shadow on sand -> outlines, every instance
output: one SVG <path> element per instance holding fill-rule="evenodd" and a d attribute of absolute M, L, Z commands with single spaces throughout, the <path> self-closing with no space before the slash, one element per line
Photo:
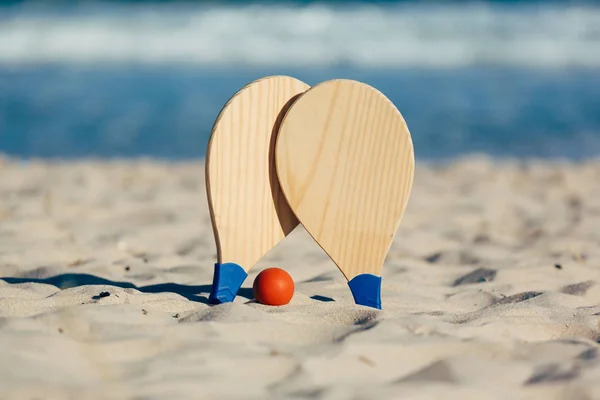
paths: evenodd
<path fill-rule="evenodd" d="M 75 287 L 94 285 L 105 285 L 123 288 L 128 288 L 135 289 L 144 293 L 176 293 L 192 301 L 210 304 L 208 300 L 208 295 L 211 289 L 211 285 L 185 285 L 173 283 L 166 283 L 143 286 L 139 287 L 130 282 L 122 282 L 110 280 L 89 274 L 68 273 L 42 279 L 36 278 L 4 277 L 0 277 L 0 279 L 10 284 L 35 283 L 39 283 L 52 285 L 62 290 Z M 255 299 L 251 288 L 241 288 L 237 295 L 251 300 Z"/>

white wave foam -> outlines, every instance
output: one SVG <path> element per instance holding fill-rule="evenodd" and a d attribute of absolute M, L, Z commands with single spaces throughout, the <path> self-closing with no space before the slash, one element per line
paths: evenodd
<path fill-rule="evenodd" d="M 301 8 L 278 6 L 262 6 L 195 8 L 123 8 L 113 12 L 79 12 L 74 15 L 34 13 L 27 11 L 0 14 L 0 64 L 54 63 L 97 64 L 105 63 L 186 64 L 209 66 L 237 66 L 241 65 L 272 66 L 325 66 L 335 64 L 346 64 L 364 67 L 457 67 L 480 64 L 552 67 L 574 66 L 600 67 L 600 7 L 467 6 L 366 6 L 342 8 L 314 5 Z"/>

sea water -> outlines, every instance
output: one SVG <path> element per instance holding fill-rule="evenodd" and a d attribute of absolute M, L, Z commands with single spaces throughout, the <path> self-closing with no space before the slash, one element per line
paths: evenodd
<path fill-rule="evenodd" d="M 558 157 L 581 159 L 600 154 L 600 7 L 591 3 L 529 2 L 367 2 L 297 2 L 251 3 L 247 2 L 71 3 L 32 1 L 0 5 L 0 153 L 21 157 L 123 157 L 146 156 L 176 159 L 203 157 L 213 121 L 229 97 L 250 81 L 268 75 L 292 75 L 312 85 L 331 78 L 357 79 L 376 87 L 394 102 L 408 123 L 418 159 L 445 159 L 480 151 L 496 157 Z"/>

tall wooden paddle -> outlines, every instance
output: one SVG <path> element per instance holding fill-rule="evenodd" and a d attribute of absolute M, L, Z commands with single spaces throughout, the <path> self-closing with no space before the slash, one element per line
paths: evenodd
<path fill-rule="evenodd" d="M 381 309 L 381 275 L 383 264 L 400 223 L 410 195 L 414 176 L 414 153 L 412 139 L 404 119 L 392 102 L 376 89 L 361 82 L 341 79 L 321 83 L 308 90 L 295 101 L 283 118 L 276 143 L 276 168 L 281 187 L 288 202 L 297 217 L 309 233 L 332 259 L 347 279 L 356 304 Z"/>
<path fill-rule="evenodd" d="M 234 95 L 223 108 L 213 126 L 206 155 L 206 185 L 209 208 L 217 250 L 217 261 L 215 265 L 212 287 L 209 299 L 212 303 L 230 302 L 234 300 L 248 272 L 260 259 L 299 224 L 280 190 L 274 164 L 274 142 L 276 133 L 283 114 L 296 97 L 308 89 L 308 85 L 294 78 L 285 76 L 271 76 L 250 83 Z"/>

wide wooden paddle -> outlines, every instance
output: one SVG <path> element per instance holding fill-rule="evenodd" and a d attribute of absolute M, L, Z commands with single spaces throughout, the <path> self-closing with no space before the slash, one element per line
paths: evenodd
<path fill-rule="evenodd" d="M 236 296 L 249 271 L 257 261 L 276 245 L 297 226 L 298 222 L 281 192 L 274 165 L 274 142 L 279 124 L 284 113 L 297 96 L 308 89 L 308 85 L 294 78 L 285 76 L 270 76 L 250 83 L 234 95 L 222 109 L 213 126 L 206 154 L 206 185 L 209 208 L 217 250 L 217 258 L 209 300 L 213 303 L 232 302 Z"/>
<path fill-rule="evenodd" d="M 281 187 L 288 202 L 300 222 L 335 263 L 348 281 L 355 303 L 381 309 L 381 275 L 383 264 L 400 223 L 410 195 L 414 176 L 414 153 L 412 139 L 404 119 L 393 103 L 375 88 L 357 81 L 341 79 L 324 82 L 313 87 L 300 96 L 288 110 L 283 118 L 276 143 L 276 168 Z"/>

